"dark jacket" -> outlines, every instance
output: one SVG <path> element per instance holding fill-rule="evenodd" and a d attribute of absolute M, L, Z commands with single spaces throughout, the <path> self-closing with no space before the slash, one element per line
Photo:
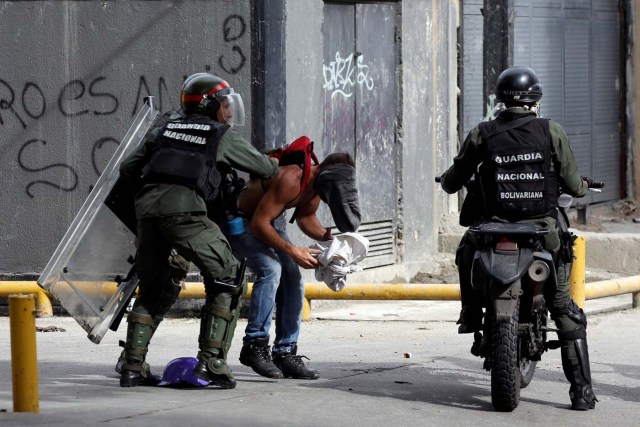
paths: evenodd
<path fill-rule="evenodd" d="M 179 184 L 154 183 L 143 185 L 136 195 L 135 205 L 137 219 L 144 218 L 171 215 L 189 212 L 207 213 L 206 202 L 195 190 Z M 266 179 L 276 175 L 278 171 L 277 163 L 259 152 L 242 137 L 234 128 L 230 128 L 225 133 L 219 143 L 216 158 L 217 162 L 237 169 L 242 171 L 251 173 Z M 143 167 L 149 162 L 156 134 L 165 126 L 168 115 L 164 115 L 154 126 L 140 146 L 126 159 L 120 164 L 120 174 L 122 178 L 128 180 L 133 188 L 140 184 Z"/>
<path fill-rule="evenodd" d="M 570 146 L 568 137 L 560 125 L 553 121 L 549 121 L 549 128 L 551 164 L 556 176 L 558 184 L 564 193 L 577 197 L 583 197 L 587 191 L 587 185 L 581 178 L 576 161 Z M 488 159 L 489 153 L 486 142 L 481 136 L 481 130 L 477 127 L 470 131 L 460 149 L 458 154 L 454 159 L 453 164 L 443 175 L 441 181 L 442 188 L 448 193 L 455 193 L 468 183 L 480 164 Z M 475 222 L 488 219 L 483 213 L 484 204 L 483 195 L 477 191 L 469 194 L 470 200 L 464 202 L 461 211 L 461 225 L 469 226 Z M 498 118 L 504 122 L 509 122 L 525 116 L 536 114 L 520 108 L 513 108 L 500 113 Z"/>

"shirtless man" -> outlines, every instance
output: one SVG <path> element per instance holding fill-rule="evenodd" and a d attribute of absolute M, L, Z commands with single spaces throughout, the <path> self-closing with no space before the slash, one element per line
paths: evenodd
<path fill-rule="evenodd" d="M 227 237 L 238 258 L 247 258 L 248 265 L 256 276 L 250 302 L 248 323 L 240 356 L 241 363 L 252 368 L 257 373 L 268 378 L 279 378 L 318 379 L 318 372 L 307 368 L 300 355 L 296 355 L 304 295 L 304 284 L 299 267 L 311 269 L 319 263 L 314 256 L 320 251 L 293 245 L 285 231 L 284 210 L 294 208 L 295 222 L 305 234 L 315 240 L 331 240 L 331 228 L 322 226 L 316 215 L 321 200 L 328 204 L 337 227 L 342 232 L 355 231 L 361 222 L 355 179 L 355 164 L 347 153 L 333 153 L 318 165 L 311 165 L 307 181 L 302 183 L 303 169 L 298 165 L 280 166 L 278 175 L 268 180 L 251 179 L 237 201 L 244 216 L 245 233 Z M 269 333 L 274 307 L 276 311 L 275 339 L 272 353 L 269 344 Z"/>

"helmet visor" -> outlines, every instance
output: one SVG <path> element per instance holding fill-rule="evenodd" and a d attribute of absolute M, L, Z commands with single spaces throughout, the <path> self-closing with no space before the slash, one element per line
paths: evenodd
<path fill-rule="evenodd" d="M 225 124 L 232 126 L 244 126 L 245 122 L 245 113 L 244 106 L 241 95 L 237 93 L 231 93 L 219 96 L 220 106 L 220 112 Z"/>

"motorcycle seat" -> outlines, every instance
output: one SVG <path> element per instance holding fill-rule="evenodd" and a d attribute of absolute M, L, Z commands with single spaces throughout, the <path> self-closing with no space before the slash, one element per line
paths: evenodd
<path fill-rule="evenodd" d="M 512 223 L 490 222 L 488 223 L 484 223 L 469 229 L 472 233 L 478 234 L 524 236 L 543 236 L 549 233 L 548 229 L 535 224 L 521 223 Z"/>

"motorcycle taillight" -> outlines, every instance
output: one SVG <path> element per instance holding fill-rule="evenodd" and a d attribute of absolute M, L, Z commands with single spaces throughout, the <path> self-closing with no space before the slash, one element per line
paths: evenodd
<path fill-rule="evenodd" d="M 496 242 L 495 250 L 502 251 L 517 251 L 518 249 L 517 243 L 513 240 L 510 239 L 506 237 L 501 237 L 497 243 Z"/>

